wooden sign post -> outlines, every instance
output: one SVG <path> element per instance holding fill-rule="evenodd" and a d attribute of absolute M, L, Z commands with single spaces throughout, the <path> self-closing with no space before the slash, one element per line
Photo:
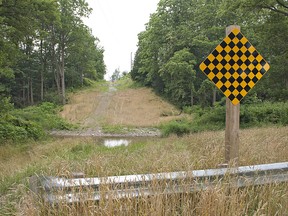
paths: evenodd
<path fill-rule="evenodd" d="M 268 71 L 270 67 L 268 63 L 264 59 L 257 51 L 248 40 L 240 31 L 240 26 L 232 25 L 226 28 L 226 36 L 223 40 L 207 57 L 199 66 L 200 70 L 206 75 L 209 80 L 213 82 L 218 89 L 221 90 L 226 97 L 226 122 L 225 145 L 225 161 L 226 165 L 234 166 L 238 166 L 239 154 L 239 135 L 240 113 L 240 102 L 263 76 Z"/>
<path fill-rule="evenodd" d="M 233 105 L 231 101 L 227 98 L 226 99 L 226 120 L 225 141 L 225 162 L 226 164 L 231 163 L 235 166 L 238 166 L 239 150 L 239 134 L 240 114 L 240 103 L 236 105 Z M 233 29 L 239 29 L 240 31 L 240 26 L 235 25 L 231 25 L 226 28 L 226 36 L 230 34 L 231 33 Z"/>

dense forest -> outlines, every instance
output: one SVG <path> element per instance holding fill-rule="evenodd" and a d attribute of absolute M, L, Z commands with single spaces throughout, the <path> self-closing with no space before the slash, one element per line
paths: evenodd
<path fill-rule="evenodd" d="M 85 0 L 0 0 L 0 109 L 0 113 L 9 107 L 9 102 L 13 103 L 16 107 L 23 107 L 45 101 L 65 104 L 67 99 L 65 92 L 67 88 L 73 88 L 81 86 L 87 78 L 94 80 L 103 79 L 105 72 L 105 67 L 103 57 L 104 49 L 99 46 L 99 40 L 93 36 L 91 31 L 83 22 L 82 18 L 90 16 L 91 10 Z"/>
<path fill-rule="evenodd" d="M 166 0 L 160 0 L 157 10 L 150 18 L 145 30 L 138 35 L 138 49 L 135 56 L 133 69 L 131 73 L 132 79 L 144 85 L 153 87 L 155 91 L 164 96 L 175 104 L 181 107 L 197 104 L 205 107 L 210 106 L 223 98 L 223 94 L 219 91 L 213 85 L 199 69 L 199 65 L 224 37 L 226 27 L 233 24 L 239 25 L 242 32 L 270 64 L 271 68 L 256 86 L 245 98 L 243 102 L 251 100 L 256 101 L 288 101 L 288 78 L 287 74 L 288 54 L 288 0 L 282 0 Z"/>

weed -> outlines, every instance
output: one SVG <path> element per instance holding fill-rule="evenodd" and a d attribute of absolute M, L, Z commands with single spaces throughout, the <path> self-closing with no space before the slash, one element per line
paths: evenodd
<path fill-rule="evenodd" d="M 129 132 L 131 128 L 132 127 L 126 127 L 119 125 L 108 125 L 106 124 L 102 126 L 102 130 L 104 133 L 115 134 L 124 134 Z"/>

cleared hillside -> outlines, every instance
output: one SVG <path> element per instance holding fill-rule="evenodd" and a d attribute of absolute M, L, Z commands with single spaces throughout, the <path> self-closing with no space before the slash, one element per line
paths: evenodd
<path fill-rule="evenodd" d="M 118 84 L 108 83 L 109 87 L 107 91 L 101 91 L 97 88 L 87 91 L 85 91 L 70 95 L 70 99 L 68 104 L 64 106 L 61 116 L 73 123 L 77 123 L 86 128 L 97 128 L 106 125 L 117 125 L 137 127 L 154 127 L 163 122 L 166 122 L 181 117 L 180 112 L 177 108 L 162 99 L 154 93 L 150 89 L 142 87 L 140 88 L 122 88 Z"/>

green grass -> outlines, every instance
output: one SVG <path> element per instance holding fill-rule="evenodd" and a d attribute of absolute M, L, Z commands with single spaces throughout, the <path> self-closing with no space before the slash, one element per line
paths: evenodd
<path fill-rule="evenodd" d="M 142 84 L 140 84 L 135 82 L 130 78 L 130 75 L 125 75 L 127 76 L 122 77 L 118 80 L 114 82 L 114 86 L 118 89 L 116 90 L 123 90 L 131 88 L 133 89 L 134 88 L 144 87 L 140 85 Z"/>
<path fill-rule="evenodd" d="M 108 82 L 104 80 L 96 81 L 86 78 L 84 78 L 84 87 L 82 87 L 82 89 L 87 90 L 92 90 L 96 89 L 103 92 L 107 92 L 109 88 L 109 84 Z"/>
<path fill-rule="evenodd" d="M 119 125 L 108 125 L 106 124 L 102 126 L 102 130 L 104 133 L 115 134 L 125 134 L 129 133 L 132 129 L 132 127 L 125 126 Z"/>

